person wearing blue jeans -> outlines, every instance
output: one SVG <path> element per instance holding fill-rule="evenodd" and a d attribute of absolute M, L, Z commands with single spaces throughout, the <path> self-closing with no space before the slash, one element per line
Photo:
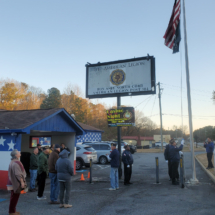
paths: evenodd
<path fill-rule="evenodd" d="M 31 153 L 30 162 L 30 166 L 29 170 L 30 174 L 30 187 L 29 191 L 32 192 L 34 192 L 38 190 L 35 187 L 35 182 L 37 178 L 37 174 L 38 162 L 38 148 L 34 148 L 32 155 Z"/>
<path fill-rule="evenodd" d="M 57 176 L 57 172 L 55 168 L 56 163 L 59 158 L 59 153 L 61 148 L 59 144 L 55 144 L 55 146 L 54 150 L 49 156 L 49 176 L 51 180 L 50 193 L 50 204 L 60 204 L 59 200 L 58 202 L 59 190 L 59 182 Z"/>
<path fill-rule="evenodd" d="M 111 146 L 112 151 L 110 155 L 109 156 L 111 160 L 110 162 L 111 166 L 110 179 L 111 184 L 111 188 L 108 189 L 111 191 L 120 189 L 119 188 L 119 178 L 118 180 L 119 176 L 118 174 L 119 162 L 119 153 L 117 149 L 116 148 L 116 144 L 114 143 L 112 143 Z"/>

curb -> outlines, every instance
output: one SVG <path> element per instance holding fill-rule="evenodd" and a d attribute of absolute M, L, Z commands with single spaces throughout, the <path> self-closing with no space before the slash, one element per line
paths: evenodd
<path fill-rule="evenodd" d="M 215 176 L 205 168 L 205 166 L 201 163 L 197 157 L 197 155 L 195 155 L 195 158 L 198 162 L 202 168 L 211 179 L 215 184 Z"/>

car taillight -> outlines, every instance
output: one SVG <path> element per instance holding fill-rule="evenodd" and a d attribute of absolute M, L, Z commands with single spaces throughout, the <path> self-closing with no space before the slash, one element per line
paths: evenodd
<path fill-rule="evenodd" d="M 82 154 L 92 154 L 92 152 L 85 152 Z"/>

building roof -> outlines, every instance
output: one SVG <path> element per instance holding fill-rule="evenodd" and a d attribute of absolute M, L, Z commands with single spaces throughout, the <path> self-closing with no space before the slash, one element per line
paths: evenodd
<path fill-rule="evenodd" d="M 0 129 L 23 129 L 45 118 L 55 113 L 61 109 L 62 108 L 55 108 L 53 109 L 45 109 L 25 110 L 18 110 L 12 111 L 2 110 L 0 113 Z"/>
<path fill-rule="evenodd" d="M 0 133 L 12 133 L 10 132 L 28 133 L 31 129 L 35 127 L 35 125 L 37 129 L 39 123 L 41 126 L 42 130 L 44 130 L 48 129 L 47 131 L 51 130 L 52 131 L 64 131 L 68 132 L 68 126 L 73 127 L 77 134 L 83 134 L 85 133 L 83 129 L 71 116 L 64 108 L 54 108 L 52 109 L 44 109 L 24 110 L 10 111 L 4 110 L 6 111 L 0 111 Z M 61 125 L 61 129 L 53 127 L 61 119 L 65 120 L 62 126 Z M 56 120 L 48 123 L 48 120 L 56 116 L 58 116 L 57 121 Z M 44 125 L 45 120 L 47 123 L 45 123 Z M 42 122 L 43 124 L 42 126 L 41 124 Z M 62 120 L 61 123 L 63 122 Z"/>
<path fill-rule="evenodd" d="M 85 130 L 90 131 L 104 132 L 104 131 L 96 128 L 92 126 L 90 126 L 80 122 L 77 123 Z"/>

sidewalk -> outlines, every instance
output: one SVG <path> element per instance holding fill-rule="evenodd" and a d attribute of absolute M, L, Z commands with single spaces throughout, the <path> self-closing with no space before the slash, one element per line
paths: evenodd
<path fill-rule="evenodd" d="M 198 162 L 202 168 L 215 184 L 215 169 L 213 168 L 208 170 L 207 168 L 206 170 L 208 163 L 207 158 L 207 154 L 205 153 L 197 155 L 195 157 Z M 214 166 L 214 160 L 212 157 L 212 162 Z"/>

